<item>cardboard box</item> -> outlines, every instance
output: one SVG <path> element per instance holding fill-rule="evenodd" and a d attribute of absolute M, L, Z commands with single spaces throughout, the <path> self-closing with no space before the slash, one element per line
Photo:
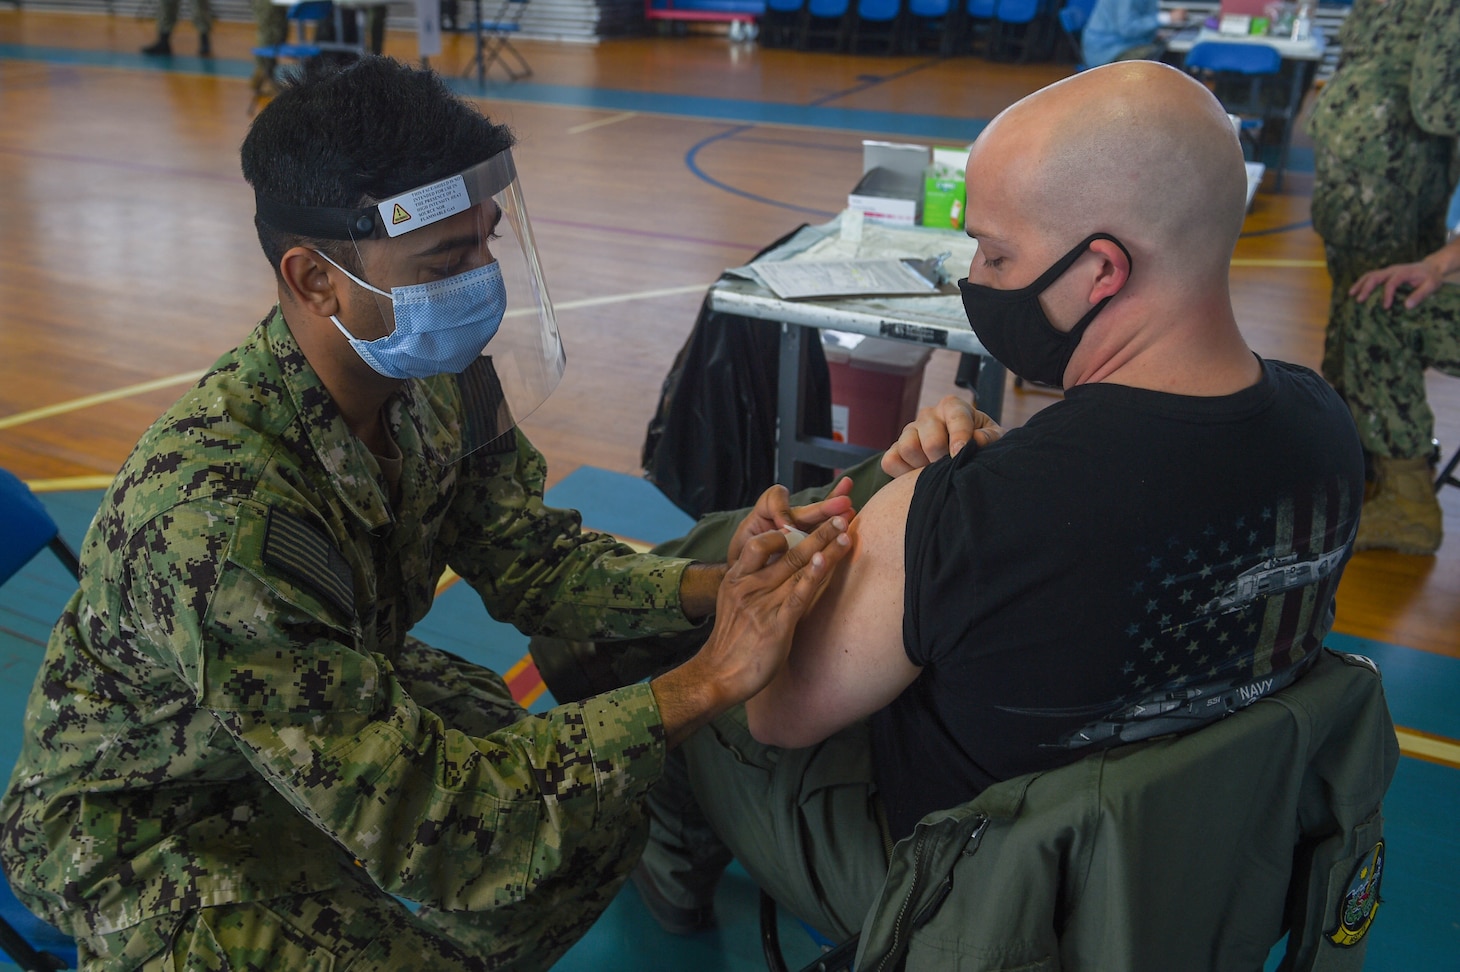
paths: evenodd
<path fill-rule="evenodd" d="M 848 197 L 848 209 L 861 212 L 867 220 L 897 225 L 916 225 L 922 196 L 920 176 L 911 176 L 878 166 L 865 174 Z"/>
<path fill-rule="evenodd" d="M 965 175 L 969 153 L 968 147 L 934 147 L 932 154 L 932 164 L 925 172 L 921 224 L 929 227 L 958 230 L 963 229 L 966 190 Z"/>

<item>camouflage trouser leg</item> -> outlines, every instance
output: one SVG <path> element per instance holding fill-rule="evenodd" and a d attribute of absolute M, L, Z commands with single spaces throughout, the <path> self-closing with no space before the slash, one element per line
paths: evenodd
<path fill-rule="evenodd" d="M 633 804 L 605 821 L 524 900 L 480 913 L 450 912 L 423 906 L 415 912 L 371 883 L 363 870 L 345 865 L 338 887 L 263 901 L 213 906 L 156 919 L 80 946 L 86 970 L 113 972 L 229 969 L 238 972 L 321 969 L 361 972 L 418 972 L 422 970 L 546 969 L 585 933 L 615 896 L 642 852 L 648 829 L 644 808 Z M 526 716 L 498 674 L 411 639 L 393 666 L 415 700 L 452 727 L 475 736 L 487 735 Z"/>
<path fill-rule="evenodd" d="M 193 5 L 192 14 L 192 23 L 200 34 L 209 33 L 214 20 L 211 4 L 211 0 L 192 0 Z"/>
<path fill-rule="evenodd" d="M 160 34 L 168 34 L 174 29 L 178 18 L 181 0 L 159 0 L 157 22 L 157 28 Z"/>
<path fill-rule="evenodd" d="M 1452 186 L 1449 174 L 1452 140 L 1438 139 L 1415 130 L 1413 140 L 1399 139 L 1400 145 L 1387 146 L 1395 155 L 1366 161 L 1343 156 L 1320 143 L 1315 145 L 1315 180 L 1311 206 L 1314 229 L 1322 236 L 1333 286 L 1321 373 L 1341 393 L 1346 393 L 1350 378 L 1344 371 L 1354 352 L 1347 346 L 1360 327 L 1359 306 L 1348 295 L 1348 288 L 1364 273 L 1391 264 L 1417 261 L 1442 246 L 1445 240 L 1445 215 Z"/>
<path fill-rule="evenodd" d="M 1392 308 L 1385 310 L 1377 293 L 1362 305 L 1350 301 L 1349 325 L 1351 329 L 1343 364 L 1347 380 L 1344 395 L 1354 415 L 1363 447 L 1371 454 L 1401 459 L 1418 458 L 1430 455 L 1435 419 L 1427 401 L 1424 373 L 1427 366 L 1460 376 L 1460 287 L 1446 285 L 1412 310 L 1402 308 L 1404 291 L 1397 295 Z"/>
<path fill-rule="evenodd" d="M 369 884 L 354 880 L 328 891 L 282 897 L 267 901 L 220 905 L 154 919 L 94 941 L 78 940 L 79 967 L 87 972 L 294 972 L 301 970 L 351 970 L 355 972 L 415 972 L 422 969 L 475 970 L 492 967 L 481 957 L 469 953 L 435 928 L 413 915 L 402 903 Z"/>
<path fill-rule="evenodd" d="M 271 47 L 286 41 L 288 31 L 287 8 L 273 3 L 269 0 L 252 0 L 252 8 L 256 24 L 256 47 Z M 257 57 L 258 66 L 265 70 L 272 70 L 273 64 L 271 59 Z"/>
<path fill-rule="evenodd" d="M 479 913 L 447 912 L 424 906 L 417 913 L 420 920 L 437 929 L 492 968 L 531 970 L 548 968 L 591 927 L 618 892 L 643 851 L 649 828 L 642 805 L 625 806 L 616 818 L 604 819 L 591 836 L 579 840 L 573 852 L 523 901 Z M 443 719 L 447 725 L 473 735 L 487 735 L 527 715 L 511 698 L 510 690 L 498 674 L 408 638 L 408 648 L 395 663 L 396 673 L 417 702 Z"/>

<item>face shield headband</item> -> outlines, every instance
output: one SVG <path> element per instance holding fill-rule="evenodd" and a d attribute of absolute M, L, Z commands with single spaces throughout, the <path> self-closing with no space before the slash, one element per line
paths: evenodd
<path fill-rule="evenodd" d="M 462 172 L 359 208 L 301 207 L 256 195 L 259 219 L 280 230 L 309 238 L 352 242 L 360 270 L 354 273 L 324 253 L 318 254 L 377 299 L 378 318 L 367 321 L 356 315 L 336 324 L 366 364 L 387 377 L 425 379 L 406 384 L 404 395 L 428 398 L 441 419 L 431 438 L 440 440 L 436 452 L 448 459 L 460 458 L 503 435 L 540 405 L 562 379 L 565 357 L 510 152 L 505 151 Z"/>

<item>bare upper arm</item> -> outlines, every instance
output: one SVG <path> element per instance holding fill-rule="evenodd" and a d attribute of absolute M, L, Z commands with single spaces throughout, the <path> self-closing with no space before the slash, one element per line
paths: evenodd
<path fill-rule="evenodd" d="M 788 747 L 811 745 L 887 705 L 915 679 L 920 669 L 910 662 L 903 647 L 902 626 L 904 591 L 904 535 L 908 510 L 917 476 L 916 471 L 897 478 L 874 495 L 849 526 L 854 547 L 815 606 L 798 627 L 788 661 L 768 687 L 746 703 L 750 729 L 761 742 Z"/>

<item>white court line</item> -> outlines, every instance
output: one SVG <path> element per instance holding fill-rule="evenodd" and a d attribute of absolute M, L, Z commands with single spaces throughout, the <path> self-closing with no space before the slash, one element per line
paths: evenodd
<path fill-rule="evenodd" d="M 152 391 L 196 381 L 204 373 L 200 371 L 177 374 L 66 401 L 0 418 L 0 430 Z M 708 282 L 681 287 L 667 288 L 553 303 L 556 311 L 569 310 L 700 292 L 708 289 Z M 535 309 L 524 308 L 510 312 L 506 316 L 519 316 L 536 313 Z"/>
<path fill-rule="evenodd" d="M 624 112 L 609 117 L 578 125 L 568 129 L 567 134 L 574 135 L 605 126 L 628 120 L 638 116 L 638 112 Z"/>

